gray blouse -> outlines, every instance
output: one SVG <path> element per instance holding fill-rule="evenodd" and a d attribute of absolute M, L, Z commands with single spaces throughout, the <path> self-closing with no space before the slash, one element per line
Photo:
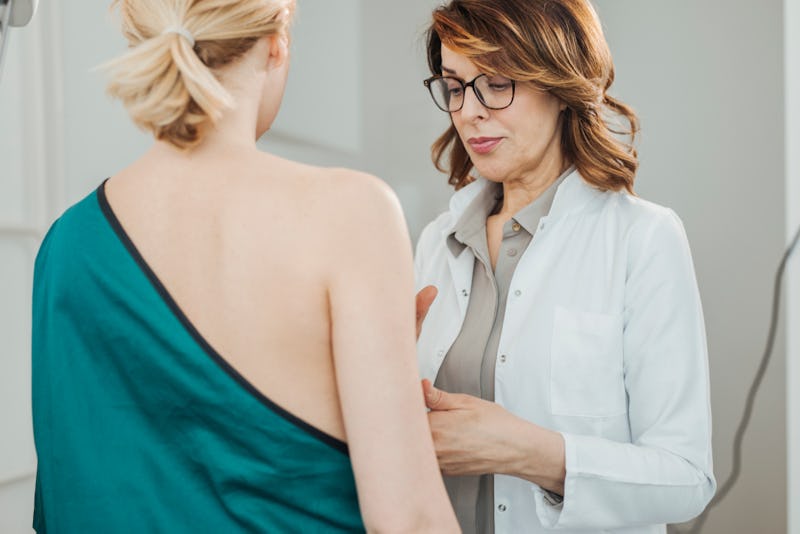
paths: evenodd
<path fill-rule="evenodd" d="M 448 352 L 436 377 L 435 386 L 449 392 L 469 394 L 490 401 L 494 401 L 494 379 L 496 359 L 506 357 L 497 354 L 510 284 L 519 260 L 532 240 L 541 218 L 549 212 L 558 186 L 575 168 L 571 166 L 544 192 L 505 223 L 495 269 L 492 270 L 488 247 L 486 223 L 488 217 L 498 212 L 502 205 L 503 191 L 501 184 L 488 184 L 466 209 L 447 239 L 447 245 L 456 256 L 469 247 L 475 257 L 470 299 L 461 331 Z M 493 474 L 473 476 L 445 476 L 444 481 L 463 533 L 494 533 L 494 501 Z"/>

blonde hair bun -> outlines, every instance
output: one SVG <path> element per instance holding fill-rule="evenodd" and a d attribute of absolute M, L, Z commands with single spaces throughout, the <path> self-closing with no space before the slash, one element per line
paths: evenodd
<path fill-rule="evenodd" d="M 115 0 L 112 6 L 120 9 L 122 32 L 130 44 L 128 52 L 103 66 L 109 75 L 108 94 L 122 101 L 136 125 L 181 149 L 190 149 L 199 144 L 208 126 L 218 121 L 225 110 L 233 106 L 232 97 L 219 81 L 215 70 L 240 58 L 262 37 L 286 31 L 294 6 L 294 0 Z"/>

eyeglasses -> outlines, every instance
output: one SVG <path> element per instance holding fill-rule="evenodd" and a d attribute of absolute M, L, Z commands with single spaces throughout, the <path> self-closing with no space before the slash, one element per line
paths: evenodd
<path fill-rule="evenodd" d="M 449 113 L 456 112 L 462 109 L 464 103 L 466 88 L 472 87 L 476 97 L 483 106 L 489 109 L 495 110 L 504 109 L 512 104 L 515 92 L 515 81 L 499 76 L 490 76 L 486 74 L 481 74 L 469 82 L 464 82 L 457 78 L 452 77 L 435 75 L 423 81 L 438 108 Z"/>

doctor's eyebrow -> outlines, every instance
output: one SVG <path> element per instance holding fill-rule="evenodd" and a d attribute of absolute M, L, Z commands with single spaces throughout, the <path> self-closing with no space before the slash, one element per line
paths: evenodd
<path fill-rule="evenodd" d="M 455 70 L 449 68 L 442 65 L 441 68 L 442 72 L 448 74 L 455 75 L 457 74 Z"/>

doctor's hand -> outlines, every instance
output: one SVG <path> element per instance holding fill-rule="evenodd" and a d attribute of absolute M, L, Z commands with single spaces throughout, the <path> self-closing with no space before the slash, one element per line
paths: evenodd
<path fill-rule="evenodd" d="M 498 404 L 469 395 L 448 393 L 436 388 L 427 379 L 422 381 L 423 390 L 427 407 L 431 410 L 428 414 L 430 427 L 440 468 L 445 475 L 505 474 L 526 479 L 546 489 L 562 495 L 565 475 L 564 443 L 561 434 L 548 430 L 516 416 Z"/>
<path fill-rule="evenodd" d="M 437 287 L 429 285 L 421 289 L 416 296 L 416 327 L 417 339 L 419 337 L 424 320 L 432 303 L 435 299 L 438 293 Z"/>

